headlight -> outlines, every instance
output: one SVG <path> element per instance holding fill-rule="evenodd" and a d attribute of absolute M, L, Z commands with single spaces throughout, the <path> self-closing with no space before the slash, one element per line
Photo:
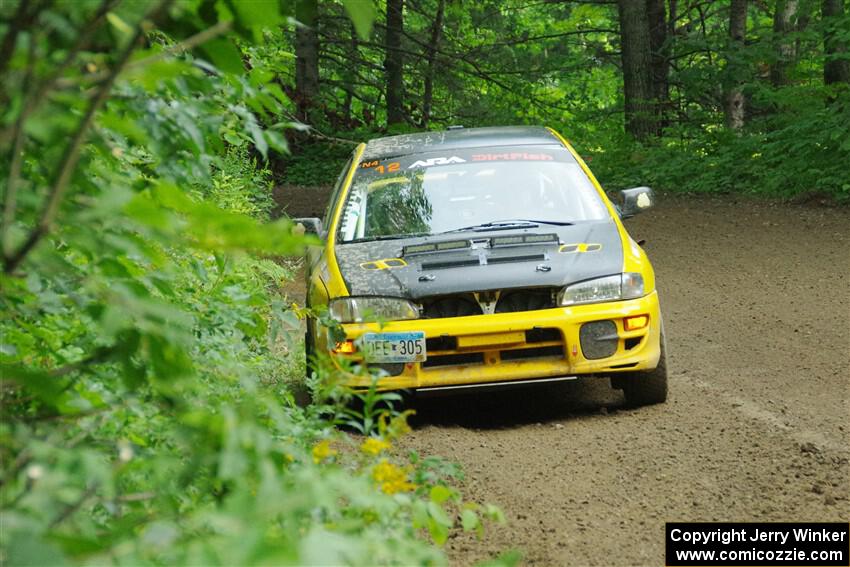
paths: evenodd
<path fill-rule="evenodd" d="M 382 297 L 346 297 L 332 300 L 329 304 L 330 315 L 336 320 L 342 323 L 359 323 L 367 320 L 398 320 L 417 319 L 419 315 L 416 305 L 405 299 Z"/>
<path fill-rule="evenodd" d="M 563 306 L 638 298 L 645 295 L 643 277 L 637 273 L 624 273 L 581 282 L 567 286 L 561 293 L 559 299 L 559 304 Z"/>

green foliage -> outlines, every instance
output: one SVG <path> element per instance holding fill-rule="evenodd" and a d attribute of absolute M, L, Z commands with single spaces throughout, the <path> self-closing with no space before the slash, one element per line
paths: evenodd
<path fill-rule="evenodd" d="M 247 148 L 232 148 L 215 162 L 213 176 L 210 183 L 196 187 L 204 198 L 210 200 L 225 210 L 267 220 L 269 212 L 273 207 L 271 172 L 267 169 L 258 167 L 257 160 L 248 156 Z"/>
<path fill-rule="evenodd" d="M 405 5 L 403 38 L 406 124 L 386 128 L 384 101 L 386 87 L 384 35 L 378 24 L 367 39 L 353 32 L 339 3 L 321 3 L 319 11 L 321 89 L 310 115 L 311 125 L 324 134 L 359 141 L 423 128 L 426 78 L 433 77 L 432 113 L 427 127 L 539 124 L 555 127 L 574 143 L 609 189 L 645 184 L 669 191 L 743 193 L 786 198 L 812 193 L 848 200 L 848 178 L 841 165 L 848 160 L 846 143 L 850 92 L 846 83 L 823 86 L 824 61 L 849 61 L 846 49 L 826 54 L 823 41 L 839 46 L 850 43 L 850 17 L 823 17 L 819 3 L 798 2 L 792 27 L 781 34 L 773 31 L 773 10 L 784 3 L 748 3 L 746 35 L 742 43 L 729 41 L 729 2 L 713 3 L 710 10 L 698 2 L 674 3 L 676 14 L 666 14 L 667 37 L 659 52 L 669 60 L 668 96 L 658 102 L 663 135 L 639 144 L 624 135 L 621 41 L 616 3 L 487 1 L 463 5 L 445 1 L 445 16 L 437 45 L 432 45 L 435 17 L 442 0 L 423 0 Z M 328 185 L 348 155 L 348 148 L 335 149 L 327 140 L 311 137 L 299 140 L 298 150 L 277 169 L 290 185 Z M 724 125 L 724 96 L 735 86 L 744 94 L 745 127 L 733 132 Z M 294 51 L 293 36 L 284 31 L 268 33 L 269 50 Z M 772 84 L 771 69 L 784 64 L 789 84 Z M 293 64 L 280 65 L 281 79 L 294 87 Z M 793 55 L 785 62 L 777 46 L 781 41 L 793 47 Z"/>
<path fill-rule="evenodd" d="M 581 143 L 591 160 L 590 165 L 607 189 L 618 189 L 644 184 L 672 192 L 715 193 L 739 193 L 789 198 L 803 194 L 828 195 L 840 202 L 850 201 L 850 182 L 844 164 L 850 162 L 850 91 L 843 87 L 816 90 L 811 88 L 788 87 L 778 91 L 766 91 L 759 94 L 776 107 L 780 112 L 753 120 L 745 132 L 736 133 L 719 127 L 698 129 L 681 126 L 669 130 L 666 136 L 655 145 L 640 146 L 621 136 L 595 148 Z"/>
<path fill-rule="evenodd" d="M 307 143 L 303 143 L 293 148 L 293 154 L 279 157 L 273 160 L 273 165 L 283 183 L 302 186 L 327 186 L 333 184 L 352 152 L 355 144 L 347 144 L 339 142 L 314 141 Z"/>
<path fill-rule="evenodd" d="M 420 536 L 422 505 L 436 542 L 443 542 L 458 510 L 434 502 L 432 489 L 449 481 L 451 469 L 436 460 L 407 459 L 392 452 L 393 441 L 405 431 L 404 413 L 371 413 L 364 443 L 335 430 L 323 407 L 340 416 L 344 406 L 330 403 L 304 411 L 295 405 L 291 385 L 304 374 L 299 314 L 278 295 L 280 283 L 293 275 L 295 259 L 308 240 L 293 233 L 287 220 L 270 221 L 270 177 L 265 156 L 285 149 L 286 99 L 259 58 L 248 74 L 236 73 L 263 25 L 281 23 L 274 9 L 258 22 L 256 4 L 222 0 L 211 3 L 177 3 L 168 11 L 148 14 L 163 27 L 148 32 L 147 3 L 122 3 L 100 19 L 93 3 L 27 4 L 33 19 L 25 25 L 2 77 L 6 102 L 0 123 L 0 147 L 14 159 L 0 161 L 4 210 L 0 334 L 0 463 L 0 560 L 5 564 L 331 564 L 446 563 L 442 551 Z M 187 52 L 174 42 L 203 30 L 218 39 L 197 52 Z M 3 22 L 9 22 L 18 5 L 3 4 Z M 133 36 L 149 42 L 132 55 Z M 231 26 L 240 36 L 222 35 Z M 466 527 L 478 530 L 467 513 Z M 453 491 L 454 507 L 464 505 Z"/>

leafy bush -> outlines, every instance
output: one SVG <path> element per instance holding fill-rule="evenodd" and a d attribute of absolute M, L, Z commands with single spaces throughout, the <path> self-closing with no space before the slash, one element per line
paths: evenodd
<path fill-rule="evenodd" d="M 704 193 L 744 193 L 787 198 L 807 194 L 828 195 L 838 201 L 850 201 L 850 184 L 844 164 L 850 162 L 850 97 L 846 88 L 839 85 L 830 89 L 787 87 L 777 91 L 765 90 L 755 94 L 762 104 L 776 110 L 754 119 L 740 134 L 716 126 L 697 130 L 687 126 L 672 128 L 654 145 L 640 145 L 621 135 L 612 135 L 605 141 L 581 144 L 592 158 L 591 166 L 608 190 L 646 184 L 666 191 Z"/>
<path fill-rule="evenodd" d="M 11 565 L 83 563 L 160 564 L 446 563 L 439 547 L 458 516 L 464 528 L 479 530 L 482 516 L 500 519 L 497 509 L 463 505 L 444 468 L 431 458 L 397 456 L 391 445 L 405 430 L 404 415 L 377 411 L 368 437 L 352 438 L 338 432 L 329 418 L 343 414 L 340 406 L 329 403 L 306 411 L 295 406 L 290 384 L 304 375 L 298 315 L 276 292 L 282 280 L 292 275 L 292 262 L 307 240 L 292 233 L 288 220 L 269 222 L 269 172 L 252 157 L 285 147 L 276 121 L 283 104 L 267 73 L 227 73 L 236 44 L 221 36 L 207 48 L 214 65 L 188 55 L 175 59 L 176 47 L 164 33 L 128 67 L 134 47 L 161 12 L 141 16 L 139 3 L 122 4 L 106 19 L 123 47 L 82 50 L 78 30 L 100 30 L 103 22 L 86 3 L 62 3 L 52 9 L 38 3 L 32 25 L 63 23 L 65 34 L 29 34 L 15 51 L 3 80 L 13 98 L 2 125 L 22 159 L 0 162 L 5 197 L 0 335 L 0 408 L 5 416 L 0 427 L 0 560 Z M 181 3 L 169 14 L 175 30 L 227 29 Z M 258 29 L 243 4 L 230 2 L 217 13 L 237 16 L 232 24 L 248 42 Z M 44 86 L 51 96 L 33 99 L 32 81 Z M 58 80 L 75 88 L 54 91 Z"/>
<path fill-rule="evenodd" d="M 258 167 L 256 158 L 248 156 L 247 148 L 229 148 L 229 150 L 215 161 L 213 167 L 213 176 L 210 183 L 198 186 L 197 190 L 206 198 L 212 201 L 225 210 L 249 215 L 266 221 L 273 206 L 272 189 L 272 174 L 266 167 Z"/>

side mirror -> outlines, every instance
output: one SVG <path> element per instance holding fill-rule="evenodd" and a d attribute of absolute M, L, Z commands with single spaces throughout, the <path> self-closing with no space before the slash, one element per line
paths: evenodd
<path fill-rule="evenodd" d="M 293 219 L 297 231 L 305 233 L 310 234 L 321 235 L 323 231 L 323 228 L 321 219 L 313 217 L 307 218 L 299 218 Z"/>
<path fill-rule="evenodd" d="M 655 196 L 653 190 L 648 187 L 637 187 L 619 191 L 622 202 L 618 207 L 621 218 L 628 218 L 633 216 L 638 213 L 651 208 L 655 203 Z"/>

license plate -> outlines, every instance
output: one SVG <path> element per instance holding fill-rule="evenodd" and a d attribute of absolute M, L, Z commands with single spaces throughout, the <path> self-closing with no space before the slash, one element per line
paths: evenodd
<path fill-rule="evenodd" d="M 360 338 L 360 347 L 364 353 L 367 362 L 382 362 L 395 363 L 422 362 L 426 360 L 426 347 L 425 332 L 416 332 L 384 333 L 367 333 Z"/>

